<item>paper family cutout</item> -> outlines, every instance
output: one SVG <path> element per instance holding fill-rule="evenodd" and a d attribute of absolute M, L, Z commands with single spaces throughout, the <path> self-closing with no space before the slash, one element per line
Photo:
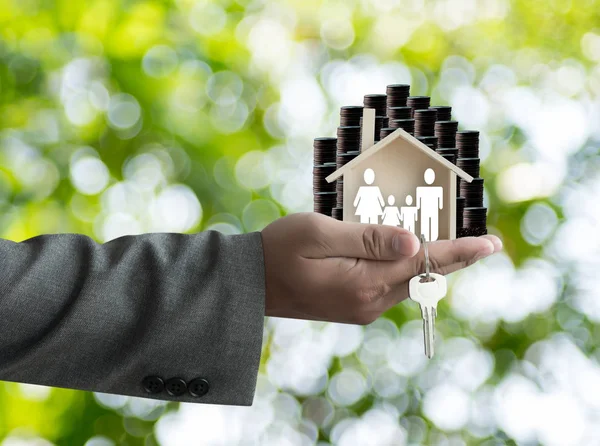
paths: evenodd
<path fill-rule="evenodd" d="M 406 205 L 399 208 L 395 205 L 395 195 L 388 195 L 388 206 L 386 206 L 379 187 L 374 185 L 375 173 L 372 168 L 367 168 L 364 173 L 364 181 L 369 186 L 361 186 L 354 200 L 355 214 L 360 216 L 360 223 L 379 224 L 379 216 L 382 215 L 382 225 L 401 226 L 417 235 L 415 222 L 420 221 L 422 233 L 427 241 L 434 241 L 438 239 L 439 219 L 439 210 L 443 209 L 443 188 L 439 186 L 431 186 L 435 180 L 435 172 L 432 168 L 425 169 L 424 180 L 428 186 L 421 186 L 416 188 L 416 204 L 412 206 L 413 199 L 411 195 L 407 195 L 405 199 Z"/>

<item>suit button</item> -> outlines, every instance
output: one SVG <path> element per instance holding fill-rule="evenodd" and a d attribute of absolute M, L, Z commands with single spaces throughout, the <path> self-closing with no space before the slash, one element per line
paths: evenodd
<path fill-rule="evenodd" d="M 195 397 L 201 397 L 208 393 L 209 389 L 209 384 L 207 380 L 202 378 L 196 378 L 189 383 L 188 388 L 190 394 Z"/>
<path fill-rule="evenodd" d="M 143 379 L 142 384 L 144 388 L 147 393 L 154 394 L 162 392 L 164 388 L 164 383 L 162 379 L 157 376 L 148 376 Z"/>
<path fill-rule="evenodd" d="M 187 389 L 186 383 L 183 379 L 179 378 L 171 378 L 165 382 L 165 387 L 168 393 L 173 396 L 179 396 L 185 393 Z"/>

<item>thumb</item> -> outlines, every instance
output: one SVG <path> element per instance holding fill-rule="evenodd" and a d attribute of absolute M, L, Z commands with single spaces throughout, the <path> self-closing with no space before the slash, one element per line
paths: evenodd
<path fill-rule="evenodd" d="M 310 257 L 346 257 L 376 260 L 394 260 L 405 257 L 412 257 L 420 250 L 420 242 L 412 232 L 393 226 L 348 222 L 341 221 L 331 218 L 323 219 L 319 227 L 317 245 L 319 252 L 312 252 Z"/>

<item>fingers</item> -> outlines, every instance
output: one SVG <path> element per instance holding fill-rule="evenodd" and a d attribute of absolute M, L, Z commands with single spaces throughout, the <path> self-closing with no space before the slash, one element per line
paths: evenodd
<path fill-rule="evenodd" d="M 502 244 L 497 237 L 489 235 L 480 237 L 468 237 L 452 240 L 444 240 L 428 243 L 430 271 L 444 275 L 466 267 L 485 257 L 495 253 L 497 247 L 501 250 Z M 363 266 L 366 272 L 366 276 L 373 277 L 378 282 L 385 283 L 392 287 L 399 285 L 417 275 L 425 272 L 425 260 L 423 247 L 418 254 L 411 258 L 403 261 L 391 262 L 378 262 L 364 261 Z"/>
<path fill-rule="evenodd" d="M 485 238 L 489 240 L 493 243 L 494 247 L 494 252 L 498 252 L 503 249 L 503 244 L 499 237 L 492 235 L 489 234 L 487 235 L 480 236 L 480 238 Z"/>
<path fill-rule="evenodd" d="M 429 247 L 430 251 L 430 272 L 438 273 L 445 275 L 464 268 L 489 255 L 502 249 L 502 242 L 495 236 L 487 235 L 487 236 L 463 238 L 452 241 L 446 241 L 432 242 Z M 390 292 L 386 294 L 380 294 L 378 299 L 374 299 L 371 304 L 373 310 L 383 313 L 408 297 L 408 282 L 412 277 L 425 271 L 423 250 L 417 256 L 404 262 L 386 262 L 397 264 L 398 277 L 392 276 L 388 284 Z M 385 277 L 396 272 L 370 271 L 367 275 L 371 276 L 380 274 L 373 286 L 381 287 Z M 377 262 L 380 270 L 385 268 L 385 262 Z M 375 262 L 363 261 L 370 266 Z M 404 267 L 399 265 L 403 263 Z"/>
<path fill-rule="evenodd" d="M 435 242 L 429 245 L 429 255 L 430 271 L 444 275 L 468 266 L 483 258 L 487 257 L 495 252 L 495 246 L 489 237 L 466 237 L 458 239 Z M 420 253 L 414 258 L 412 264 L 414 275 L 425 272 L 425 264 L 424 251 L 422 248 Z"/>
<path fill-rule="evenodd" d="M 303 256 L 309 258 L 344 257 L 377 260 L 394 260 L 413 256 L 418 252 L 419 242 L 416 236 L 409 231 L 396 227 L 390 226 L 339 221 L 331 218 L 318 220 L 318 231 L 315 236 L 317 240 L 304 250 Z"/>

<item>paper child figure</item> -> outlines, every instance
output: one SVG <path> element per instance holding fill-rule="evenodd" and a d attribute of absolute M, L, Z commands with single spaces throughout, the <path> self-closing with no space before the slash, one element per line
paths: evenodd
<path fill-rule="evenodd" d="M 395 226 L 399 226 L 401 222 L 401 215 L 399 210 L 397 206 L 394 206 L 395 202 L 395 197 L 392 195 L 388 195 L 388 202 L 389 206 L 385 207 L 383 212 L 382 219 L 382 224 L 385 225 Z"/>
<path fill-rule="evenodd" d="M 416 205 L 420 210 L 421 232 L 427 241 L 434 241 L 438 239 L 439 210 L 443 209 L 443 188 L 439 186 L 423 186 L 424 187 L 417 187 L 416 200 Z M 424 174 L 424 179 L 427 184 L 430 185 L 435 181 L 435 173 L 433 169 L 427 168 Z"/>
<path fill-rule="evenodd" d="M 406 206 L 402 206 L 400 211 L 401 217 L 403 224 L 403 228 L 408 230 L 416 235 L 416 222 L 418 219 L 418 210 L 416 206 L 412 206 L 413 200 L 412 196 L 408 195 L 406 198 Z"/>
<path fill-rule="evenodd" d="M 382 207 L 385 206 L 385 202 L 378 186 L 361 186 L 359 189 L 354 202 L 354 206 L 357 207 L 355 214 L 360 216 L 360 223 L 367 223 L 378 224 L 379 215 L 382 215 Z M 364 173 L 364 181 L 369 185 L 373 184 L 375 177 L 374 171 L 370 168 L 367 168 Z"/>

